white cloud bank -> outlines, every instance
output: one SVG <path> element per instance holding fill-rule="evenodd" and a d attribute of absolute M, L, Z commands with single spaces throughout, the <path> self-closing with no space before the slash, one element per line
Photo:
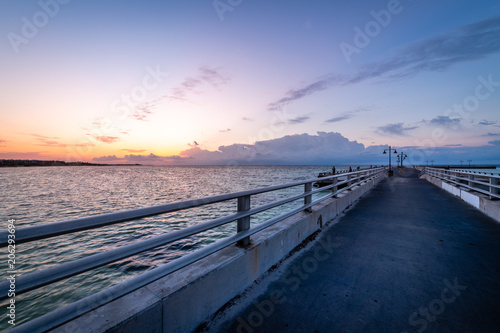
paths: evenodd
<path fill-rule="evenodd" d="M 336 132 L 319 132 L 315 135 L 304 134 L 296 135 L 288 135 L 280 138 L 264 141 L 259 141 L 254 144 L 234 144 L 227 146 L 221 146 L 215 151 L 206 150 L 197 145 L 190 145 L 190 148 L 176 155 L 167 156 L 130 154 L 121 158 L 114 155 L 93 158 L 93 162 L 110 163 L 138 163 L 148 165 L 314 165 L 387 164 L 387 155 L 382 155 L 383 150 L 388 146 L 371 146 L 367 147 L 356 141 L 351 141 Z M 472 159 L 474 163 L 500 163 L 500 140 L 490 141 L 488 145 L 477 147 L 449 146 L 445 147 L 396 147 L 410 156 L 405 162 L 409 164 L 425 164 L 425 160 L 433 160 L 437 163 L 448 164 L 457 164 L 460 159 Z"/>

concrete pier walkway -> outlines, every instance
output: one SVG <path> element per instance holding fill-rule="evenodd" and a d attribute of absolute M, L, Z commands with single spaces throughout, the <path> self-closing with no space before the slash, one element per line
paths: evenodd
<path fill-rule="evenodd" d="M 395 176 L 382 181 L 364 197 L 333 226 L 321 233 L 316 242 L 281 270 L 280 277 L 268 286 L 267 291 L 254 298 L 246 308 L 219 326 L 219 330 L 236 332 L 500 332 L 500 224 L 452 195 L 419 178 L 417 170 L 405 169 L 403 174 L 395 170 Z"/>

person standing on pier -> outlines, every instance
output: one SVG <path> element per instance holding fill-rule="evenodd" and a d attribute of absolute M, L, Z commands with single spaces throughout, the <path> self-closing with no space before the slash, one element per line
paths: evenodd
<path fill-rule="evenodd" d="M 332 168 L 332 174 L 335 174 L 336 170 L 334 165 Z"/>

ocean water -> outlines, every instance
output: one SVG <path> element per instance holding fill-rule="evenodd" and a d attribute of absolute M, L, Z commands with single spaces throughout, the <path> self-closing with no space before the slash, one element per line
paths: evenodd
<path fill-rule="evenodd" d="M 199 166 L 183 167 L 130 166 L 0 168 L 0 183 L 2 226 L 7 229 L 8 219 L 15 219 L 16 228 L 68 220 L 83 217 L 186 200 L 298 181 L 316 177 L 318 173 L 330 171 L 332 166 Z M 16 267 L 19 276 L 127 244 L 236 212 L 236 199 L 227 202 L 136 220 L 88 231 L 22 244 L 16 245 Z M 102 267 L 22 295 L 16 295 L 16 323 L 20 324 L 172 260 L 236 232 L 236 222 L 226 225 L 180 241 Z M 299 187 L 252 196 L 252 207 L 302 192 L 304 187 Z M 251 217 L 251 223 L 256 224 L 300 204 L 301 200 Z M 2 317 L 0 330 L 8 328 L 6 300 L 0 306 Z M 4 257 L 2 271 L 7 272 L 7 249 L 3 247 Z M 338 171 L 348 169 L 348 166 L 336 166 Z"/>
<path fill-rule="evenodd" d="M 500 174 L 500 166 L 496 166 L 496 168 L 484 169 L 473 169 L 475 168 L 467 169 L 455 168 L 452 170 L 462 171 L 460 170 L 470 171 L 476 173 L 490 175 L 496 175 Z"/>

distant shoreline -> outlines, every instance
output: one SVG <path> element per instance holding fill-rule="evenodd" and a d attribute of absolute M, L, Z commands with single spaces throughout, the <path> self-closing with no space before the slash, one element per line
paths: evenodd
<path fill-rule="evenodd" d="M 4 159 L 0 159 L 0 167 L 35 167 L 58 166 L 142 166 L 142 164 L 101 164 L 85 162 L 78 161 L 76 162 L 67 162 L 55 160 L 24 160 Z"/>

